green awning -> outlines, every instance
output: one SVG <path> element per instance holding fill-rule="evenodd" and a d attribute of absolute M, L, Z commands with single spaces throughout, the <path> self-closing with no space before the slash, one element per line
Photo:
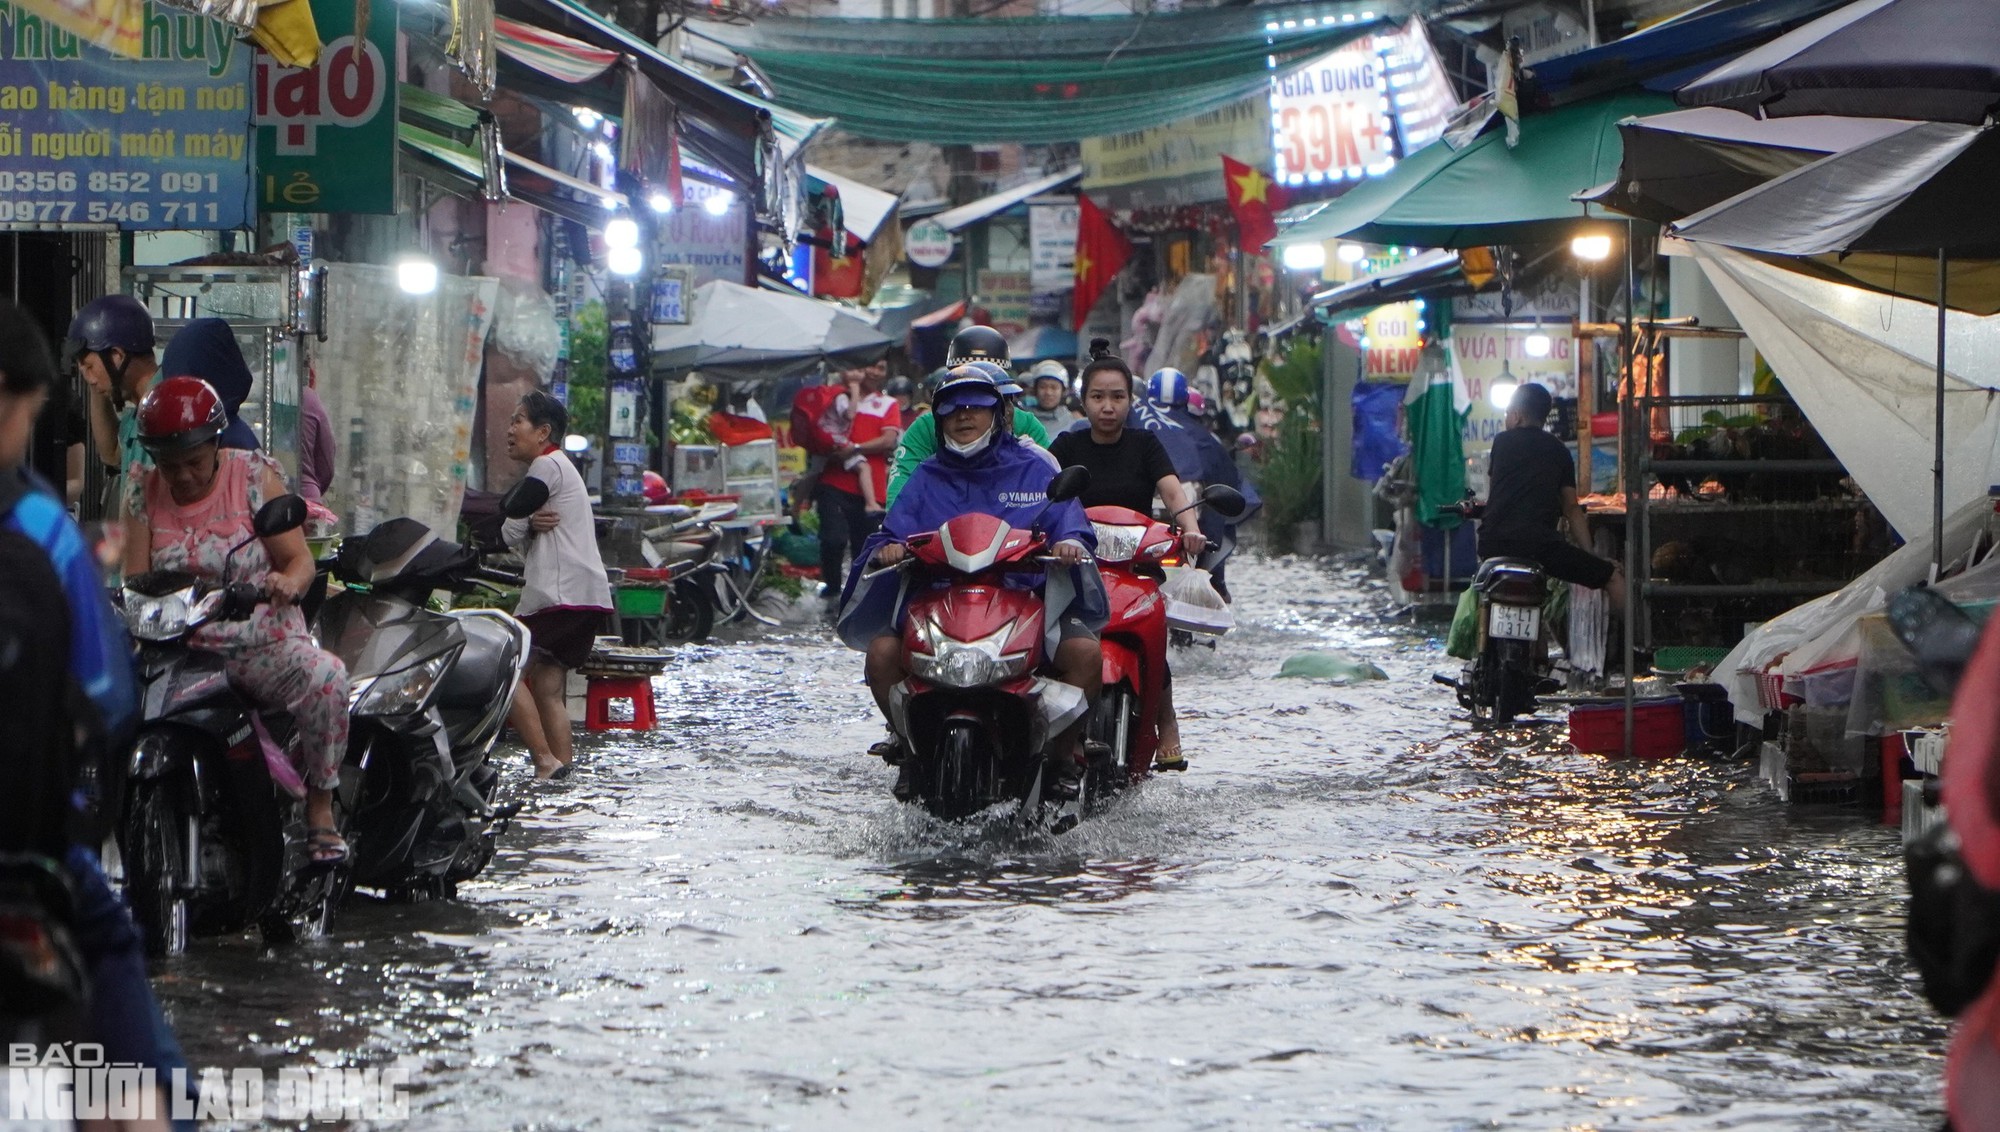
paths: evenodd
<path fill-rule="evenodd" d="M 1617 177 L 1623 148 L 1616 123 L 1629 117 L 1663 112 L 1673 106 L 1672 97 L 1642 92 L 1626 92 L 1522 118 L 1518 145 L 1510 149 L 1499 121 L 1464 149 L 1454 151 L 1442 142 L 1431 143 L 1382 177 L 1367 181 L 1285 232 L 1274 243 L 1283 246 L 1345 237 L 1378 244 L 1452 248 L 1558 240 L 1592 213 L 1571 196 Z"/>
<path fill-rule="evenodd" d="M 485 162 L 478 150 L 416 125 L 402 121 L 397 130 L 404 155 L 415 173 L 449 190 L 471 196 L 481 195 L 485 182 Z"/>
<path fill-rule="evenodd" d="M 868 137 L 951 144 L 1064 141 L 1120 133 L 1185 119 L 1267 91 L 1272 75 L 1389 26 L 1414 8 L 1408 0 L 1322 0 L 1311 2 L 1119 16 L 948 19 L 762 18 L 739 25 L 702 24 L 693 32 L 746 54 L 773 81 L 780 102 L 808 113 L 835 117 L 843 130 Z"/>

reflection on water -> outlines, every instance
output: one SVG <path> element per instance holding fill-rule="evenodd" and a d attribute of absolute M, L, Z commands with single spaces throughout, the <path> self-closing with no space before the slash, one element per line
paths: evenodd
<path fill-rule="evenodd" d="M 995 821 L 943 825 L 888 801 L 889 770 L 856 754 L 880 734 L 853 661 L 802 620 L 779 635 L 685 651 L 661 683 L 661 732 L 583 740 L 584 768 L 570 783 L 518 789 L 530 805 L 489 872 L 453 902 L 403 907 L 357 900 L 325 942 L 269 953 L 244 938 L 211 942 L 159 971 L 159 985 L 196 1065 L 410 1064 L 415 1128 L 993 1127 L 1658 1128 L 1933 1128 L 1942 1027 L 1914 994 L 1902 955 L 1896 837 L 1853 816 L 1783 809 L 1738 764 L 1609 762 L 1568 753 L 1559 727 L 1466 737 L 1428 673 L 1443 663 L 1432 628 L 1382 620 L 1362 577 L 1309 564 L 1248 562 L 1234 574 L 1241 631 L 1175 659 L 1193 771 L 1146 785 L 1060 838 Z M 1393 679 L 1350 688 L 1271 679 L 1289 652 L 1328 644 L 1368 657 Z"/>

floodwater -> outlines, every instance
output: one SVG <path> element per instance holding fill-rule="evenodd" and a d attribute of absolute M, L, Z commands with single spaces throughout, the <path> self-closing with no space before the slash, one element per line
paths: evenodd
<path fill-rule="evenodd" d="M 156 980 L 195 1067 L 408 1066 L 413 1129 L 800 1128 L 1935 1129 L 1945 1025 L 1922 1003 L 1902 952 L 1898 839 L 1858 815 L 1785 808 L 1741 765 L 1702 762 L 1624 763 L 1568 754 L 1554 726 L 1472 739 L 1429 674 L 1445 667 L 1436 627 L 1385 618 L 1386 600 L 1362 570 L 1325 562 L 1248 560 L 1233 570 L 1240 630 L 1176 663 L 1192 771 L 1148 784 L 1065 836 L 939 826 L 890 801 L 891 771 L 858 753 L 880 735 L 853 656 L 808 623 L 687 650 L 658 684 L 662 728 L 648 737 L 586 738 L 570 783 L 520 789 L 530 804 L 489 870 L 454 902 L 412 906 L 350 903 L 326 941 L 264 952 L 254 938 L 204 941 Z M 1285 656 L 1305 647 L 1337 647 L 1381 665 L 1391 679 L 1350 686 L 1273 679 Z"/>

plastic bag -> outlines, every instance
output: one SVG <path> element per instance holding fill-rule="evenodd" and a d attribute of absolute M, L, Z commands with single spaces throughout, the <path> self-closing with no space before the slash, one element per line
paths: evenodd
<path fill-rule="evenodd" d="M 1461 593 L 1447 637 L 1446 655 L 1463 660 L 1472 660 L 1476 654 L 1478 635 L 1478 602 L 1477 591 L 1469 587 Z"/>
<path fill-rule="evenodd" d="M 1388 679 L 1387 675 L 1379 666 L 1335 650 L 1308 650 L 1287 658 L 1281 667 L 1277 677 L 1325 680 L 1347 683 Z"/>
<path fill-rule="evenodd" d="M 1233 613 L 1216 590 L 1209 572 L 1198 567 L 1185 567 L 1170 571 L 1161 591 L 1167 602 L 1167 618 L 1170 626 L 1191 632 L 1216 635 L 1224 634 L 1234 626 Z"/>

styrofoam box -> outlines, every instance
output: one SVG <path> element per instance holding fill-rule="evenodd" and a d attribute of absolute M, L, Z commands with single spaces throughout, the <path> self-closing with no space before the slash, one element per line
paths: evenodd
<path fill-rule="evenodd" d="M 732 481 L 742 479 L 776 479 L 778 467 L 777 447 L 775 439 L 762 439 L 742 444 L 723 447 L 723 455 L 726 478 Z"/>

